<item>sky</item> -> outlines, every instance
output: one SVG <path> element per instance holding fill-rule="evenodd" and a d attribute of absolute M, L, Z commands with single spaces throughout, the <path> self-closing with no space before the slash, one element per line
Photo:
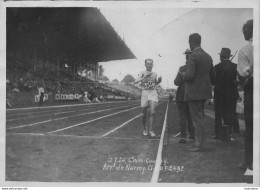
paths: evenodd
<path fill-rule="evenodd" d="M 104 74 L 111 80 L 115 79 L 122 80 L 126 74 L 130 74 L 136 77 L 140 71 L 145 70 L 144 61 L 147 58 L 151 58 L 155 61 L 153 71 L 162 76 L 162 80 L 161 86 L 165 88 L 176 88 L 173 82 L 178 72 L 179 67 L 185 64 L 185 57 L 183 53 L 189 46 L 188 39 L 190 34 L 195 33 L 199 33 L 202 37 L 202 47 L 206 52 L 210 54 L 213 59 L 214 66 L 219 63 L 219 53 L 223 47 L 229 47 L 233 55 L 234 53 L 247 43 L 244 39 L 241 29 L 244 23 L 249 19 L 253 19 L 253 9 L 247 8 L 198 8 L 194 9 L 186 8 L 170 8 L 165 7 L 157 8 L 153 7 L 145 8 L 130 8 L 111 7 L 107 8 L 101 8 L 101 12 L 114 28 L 138 59 L 124 60 L 120 60 L 101 63 L 105 70 Z M 237 53 L 232 62 L 237 62 Z"/>

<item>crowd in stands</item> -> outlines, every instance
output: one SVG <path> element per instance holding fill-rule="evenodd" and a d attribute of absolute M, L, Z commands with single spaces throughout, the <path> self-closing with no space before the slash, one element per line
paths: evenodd
<path fill-rule="evenodd" d="M 118 88 L 94 81 L 85 77 L 82 77 L 78 75 L 75 76 L 61 73 L 58 77 L 56 73 L 49 74 L 45 74 L 29 71 L 31 72 L 24 72 L 18 68 L 6 69 L 6 92 L 7 106 L 10 107 L 15 100 L 17 100 L 18 95 L 20 91 L 34 92 L 34 94 L 38 94 L 38 89 L 43 86 L 44 90 L 44 93 L 49 95 L 62 94 L 78 94 L 84 96 L 86 91 L 88 94 L 88 98 L 91 102 L 95 102 L 104 101 L 105 97 L 109 94 L 113 94 L 119 96 L 132 97 L 136 98 L 140 93 L 140 91 L 137 87 L 126 85 L 124 89 L 122 88 Z"/>
<path fill-rule="evenodd" d="M 122 91 L 127 92 L 127 93 L 140 96 L 141 94 L 141 88 L 138 87 L 133 84 L 129 83 L 119 82 L 110 82 L 112 83 L 108 83 L 108 87 L 109 86 L 112 88 Z"/>

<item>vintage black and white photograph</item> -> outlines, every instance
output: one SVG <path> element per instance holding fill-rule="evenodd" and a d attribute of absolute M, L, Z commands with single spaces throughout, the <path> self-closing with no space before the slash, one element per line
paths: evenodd
<path fill-rule="evenodd" d="M 195 2 L 160 2 L 131 3 L 91 4 L 67 4 L 63 6 L 59 1 L 48 4 L 22 4 L 10 2 L 3 3 L 5 32 L 4 58 L 5 66 L 2 71 L 5 100 L 3 130 L 3 142 L 4 181 L 9 183 L 16 182 L 42 182 L 43 184 L 64 182 L 86 184 L 90 182 L 121 184 L 164 185 L 182 185 L 219 184 L 224 185 L 259 186 L 259 134 L 258 110 L 259 80 L 259 2 L 255 0 L 233 2 L 220 1 L 211 5 Z"/>

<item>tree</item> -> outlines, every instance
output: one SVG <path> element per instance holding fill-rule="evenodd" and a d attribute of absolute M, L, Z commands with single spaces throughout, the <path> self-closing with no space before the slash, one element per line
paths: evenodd
<path fill-rule="evenodd" d="M 119 82 L 118 79 L 114 79 L 113 81 L 112 79 L 112 82 L 117 83 Z"/>
<path fill-rule="evenodd" d="M 128 74 L 122 79 L 124 80 L 120 81 L 128 84 L 129 83 L 133 83 L 135 80 L 133 76 L 129 74 Z"/>
<path fill-rule="evenodd" d="M 109 78 L 107 76 L 103 76 L 99 78 L 104 81 L 109 81 Z"/>
<path fill-rule="evenodd" d="M 102 77 L 105 70 L 102 65 L 98 65 L 98 76 L 101 77 Z"/>

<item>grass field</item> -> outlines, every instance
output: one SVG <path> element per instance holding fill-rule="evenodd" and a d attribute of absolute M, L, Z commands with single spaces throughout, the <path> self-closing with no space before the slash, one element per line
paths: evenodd
<path fill-rule="evenodd" d="M 235 134 L 233 136 L 235 140 L 230 142 L 224 142 L 212 139 L 214 132 L 214 119 L 206 115 L 205 120 L 206 132 L 207 136 L 205 144 L 206 151 L 202 152 L 193 152 L 189 150 L 194 147 L 194 141 L 190 140 L 185 144 L 178 143 L 180 137 L 173 137 L 180 132 L 179 123 L 178 112 L 175 104 L 171 103 L 169 107 L 168 116 L 168 128 L 170 138 L 167 146 L 164 147 L 163 152 L 163 160 L 167 161 L 168 169 L 164 170 L 160 173 L 161 182 L 164 183 L 253 183 L 253 176 L 244 176 L 245 170 L 239 170 L 237 167 L 243 159 L 244 151 L 243 136 L 242 138 L 243 131 L 241 131 L 241 135 Z M 177 166 L 183 167 L 183 171 L 177 172 L 169 169 L 171 165 L 176 167 Z M 208 105 L 205 109 L 209 109 Z M 176 119 L 169 119 L 174 117 Z"/>

